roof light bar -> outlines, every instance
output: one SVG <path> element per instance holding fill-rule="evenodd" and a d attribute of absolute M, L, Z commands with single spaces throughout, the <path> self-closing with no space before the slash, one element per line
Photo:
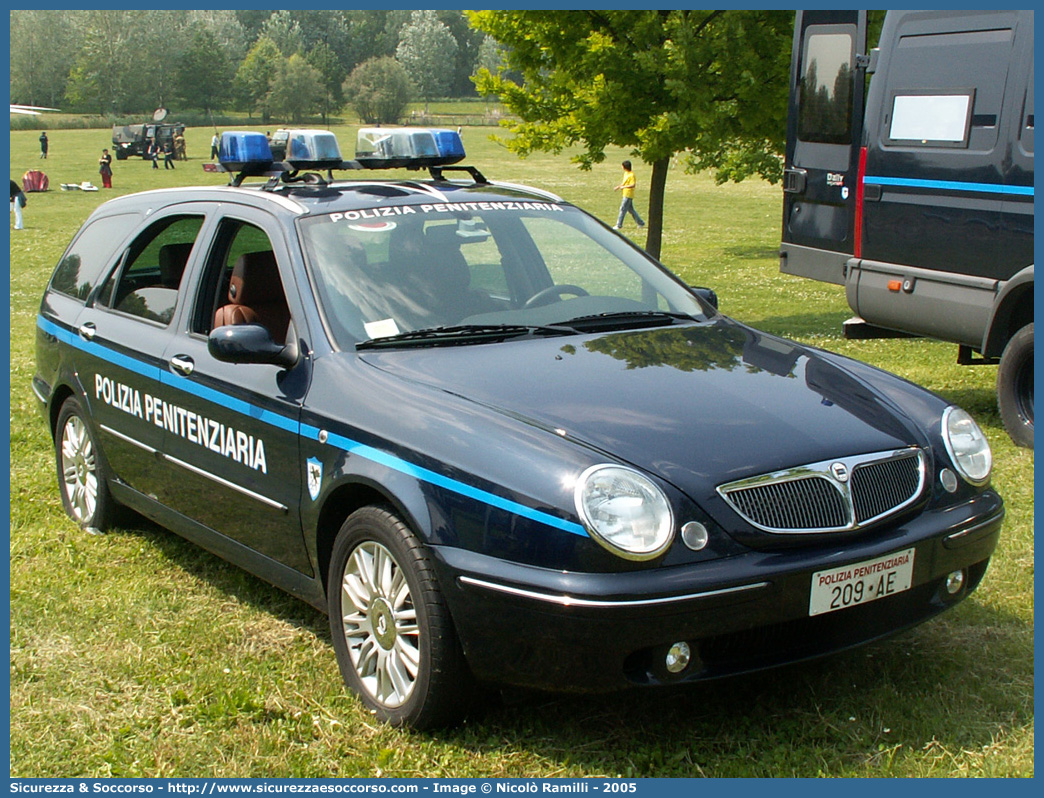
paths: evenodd
<path fill-rule="evenodd" d="M 267 138 L 263 133 L 246 131 L 228 131 L 221 135 L 218 163 L 204 163 L 204 171 L 237 173 L 230 183 L 238 187 L 247 176 L 270 176 L 272 185 L 282 182 L 324 183 L 318 175 L 297 175 L 298 170 L 307 169 L 327 170 L 332 181 L 332 170 L 408 168 L 413 169 L 429 169 L 434 179 L 442 181 L 442 169 L 461 170 L 469 173 L 476 182 L 488 182 L 474 167 L 452 166 L 465 158 L 465 153 L 460 136 L 456 131 L 441 129 L 411 128 L 363 128 L 358 131 L 356 160 L 344 162 L 336 136 L 331 131 L 304 129 L 289 131 L 285 161 L 275 161 Z"/>
<path fill-rule="evenodd" d="M 456 131 L 437 129 L 402 128 L 362 128 L 358 131 L 356 159 L 363 167 L 372 169 L 391 168 L 419 169 L 451 165 L 464 159 L 465 153 L 460 136 Z"/>

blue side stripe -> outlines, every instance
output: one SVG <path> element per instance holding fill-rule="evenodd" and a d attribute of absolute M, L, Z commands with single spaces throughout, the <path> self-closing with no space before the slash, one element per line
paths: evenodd
<path fill-rule="evenodd" d="M 1007 194 L 1017 196 L 1034 196 L 1034 187 L 1010 186 L 988 183 L 977 183 L 956 181 L 926 180 L 873 176 L 864 176 L 864 184 L 898 187 L 920 188 L 932 190 L 949 191 L 959 191 L 998 194 Z"/>
<path fill-rule="evenodd" d="M 335 434 L 329 434 L 326 442 L 351 454 L 355 454 L 396 471 L 503 510 L 576 535 L 587 536 L 586 530 L 580 525 L 537 510 L 447 477 L 417 465 L 408 462 L 388 453 Z M 319 429 L 302 424 L 302 436 L 318 440 Z"/>
<path fill-rule="evenodd" d="M 82 340 L 78 335 L 38 315 L 38 327 L 61 341 L 100 359 L 148 378 L 155 380 L 161 384 L 216 404 L 267 424 L 317 442 L 320 429 L 293 420 L 281 414 L 263 409 L 214 389 L 188 381 L 169 372 L 114 351 L 103 345 Z M 583 526 L 466 484 L 408 462 L 386 452 L 336 434 L 329 434 L 326 443 L 422 481 L 506 511 L 572 534 L 588 536 Z"/>

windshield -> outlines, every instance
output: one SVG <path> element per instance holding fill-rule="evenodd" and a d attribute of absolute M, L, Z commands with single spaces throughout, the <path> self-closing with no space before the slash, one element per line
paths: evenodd
<path fill-rule="evenodd" d="M 604 318 L 608 325 L 619 314 L 621 326 L 635 326 L 635 318 L 655 313 L 703 318 L 706 310 L 692 294 L 647 257 L 578 209 L 557 202 L 484 202 L 381 205 L 377 208 L 331 213 L 303 219 L 299 223 L 307 261 L 326 323 L 339 348 L 439 328 L 479 327 L 488 334 L 490 326 L 532 327 L 567 326 L 574 319 Z"/>

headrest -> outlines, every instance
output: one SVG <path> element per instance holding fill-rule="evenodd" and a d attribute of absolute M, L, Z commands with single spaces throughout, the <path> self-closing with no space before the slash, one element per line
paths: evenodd
<path fill-rule="evenodd" d="M 445 247 L 450 246 L 459 247 L 463 240 L 457 236 L 457 226 L 454 222 L 453 224 L 441 224 L 428 227 L 424 232 L 425 242 L 426 246 L 434 246 Z"/>
<path fill-rule="evenodd" d="M 243 254 L 236 261 L 231 278 L 228 295 L 230 302 L 240 305 L 258 305 L 280 300 L 283 296 L 283 291 L 274 254 L 271 250 Z"/>
<path fill-rule="evenodd" d="M 425 231 L 424 237 L 425 263 L 417 265 L 431 278 L 452 289 L 466 289 L 470 282 L 470 272 L 466 260 L 460 250 L 460 241 L 456 235 L 456 224 L 432 226 Z"/>
<path fill-rule="evenodd" d="M 193 241 L 184 243 L 168 244 L 161 247 L 158 252 L 158 262 L 163 285 L 176 288 L 180 283 L 188 259 L 193 246 Z"/>

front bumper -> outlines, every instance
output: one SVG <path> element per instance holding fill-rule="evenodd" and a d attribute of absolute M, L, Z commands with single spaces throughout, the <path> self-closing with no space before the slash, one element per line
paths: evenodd
<path fill-rule="evenodd" d="M 434 547 L 436 569 L 473 674 L 484 681 L 545 689 L 588 692 L 716 678 L 812 658 L 866 643 L 916 625 L 961 601 L 980 583 L 997 542 L 1004 513 L 1002 499 L 988 490 L 963 505 L 921 514 L 889 532 L 839 546 L 756 552 L 696 564 L 625 573 L 577 573 L 520 565 L 457 548 Z M 909 590 L 842 610 L 808 617 L 812 573 L 908 549 L 915 548 L 913 579 Z M 685 640 L 695 654 L 689 666 L 679 674 L 668 673 L 663 663 L 669 646 Z M 963 588 L 951 596 L 945 585 L 948 573 L 964 570 Z"/>

